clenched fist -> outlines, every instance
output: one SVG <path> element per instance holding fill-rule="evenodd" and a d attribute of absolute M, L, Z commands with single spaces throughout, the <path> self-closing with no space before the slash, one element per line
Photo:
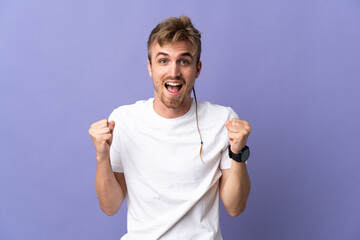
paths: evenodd
<path fill-rule="evenodd" d="M 97 158 L 98 160 L 103 159 L 108 159 L 110 155 L 110 148 L 113 136 L 113 131 L 115 126 L 115 122 L 113 121 L 108 122 L 107 118 L 99 121 L 92 124 L 88 131 L 94 143 L 96 150 Z"/>
<path fill-rule="evenodd" d="M 249 135 L 251 131 L 251 129 L 250 124 L 246 121 L 234 118 L 233 117 L 232 121 L 227 121 L 226 120 L 225 125 L 228 131 L 228 135 L 231 147 L 231 151 L 236 154 L 240 153 L 241 151 L 245 146 Z"/>

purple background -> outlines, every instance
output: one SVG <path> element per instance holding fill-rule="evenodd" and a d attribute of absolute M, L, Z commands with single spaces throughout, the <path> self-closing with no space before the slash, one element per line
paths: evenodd
<path fill-rule="evenodd" d="M 118 1 L 114 0 L 96 1 L 75 0 L 58 1 L 40 0 L 24 1 L 0 0 L 0 107 L 1 112 L 0 177 L 0 239 L 119 239 L 126 231 L 126 205 L 113 217 L 107 217 L 99 208 L 94 186 L 96 164 L 93 144 L 87 131 L 91 123 L 107 117 L 114 108 L 153 96 L 153 87 L 146 68 L 146 41 L 151 30 L 163 18 L 185 14 L 191 17 L 195 26 L 203 33 L 203 70 L 196 84 L 198 99 L 232 107 L 244 119 L 251 123 L 253 129 L 248 142 L 253 152 L 248 165 L 252 188 L 247 207 L 244 213 L 234 219 L 221 210 L 221 226 L 224 239 L 269 239 L 284 240 L 323 239 L 330 240 L 347 239 L 351 240 L 360 239 L 360 162 L 360 127 L 360 0 L 328 0 L 290 1 L 286 0 L 200 1 Z"/>

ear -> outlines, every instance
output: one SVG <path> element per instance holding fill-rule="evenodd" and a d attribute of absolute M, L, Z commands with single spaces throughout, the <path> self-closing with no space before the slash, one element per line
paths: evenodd
<path fill-rule="evenodd" d="M 196 78 L 198 78 L 200 74 L 202 66 L 202 61 L 201 63 L 200 59 L 197 65 L 196 72 L 197 70 L 196 74 Z"/>
<path fill-rule="evenodd" d="M 151 64 L 149 60 L 147 60 L 147 65 L 149 76 L 152 77 L 152 73 Z"/>

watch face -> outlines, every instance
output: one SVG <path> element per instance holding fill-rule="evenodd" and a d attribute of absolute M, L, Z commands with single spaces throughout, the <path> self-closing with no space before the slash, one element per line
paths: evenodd
<path fill-rule="evenodd" d="M 242 154 L 241 156 L 241 160 L 242 162 L 246 161 L 249 157 L 250 156 L 250 152 L 249 149 L 245 149 Z"/>

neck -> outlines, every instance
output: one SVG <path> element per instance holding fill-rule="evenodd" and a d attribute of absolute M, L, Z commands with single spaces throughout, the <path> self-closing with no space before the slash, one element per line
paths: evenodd
<path fill-rule="evenodd" d="M 154 98 L 153 107 L 154 111 L 159 115 L 164 118 L 168 118 L 168 119 L 181 117 L 182 116 L 186 114 L 189 110 L 191 106 L 191 97 L 187 98 L 182 105 L 176 108 L 170 108 L 166 107 L 163 103 L 159 98 L 155 96 Z"/>

